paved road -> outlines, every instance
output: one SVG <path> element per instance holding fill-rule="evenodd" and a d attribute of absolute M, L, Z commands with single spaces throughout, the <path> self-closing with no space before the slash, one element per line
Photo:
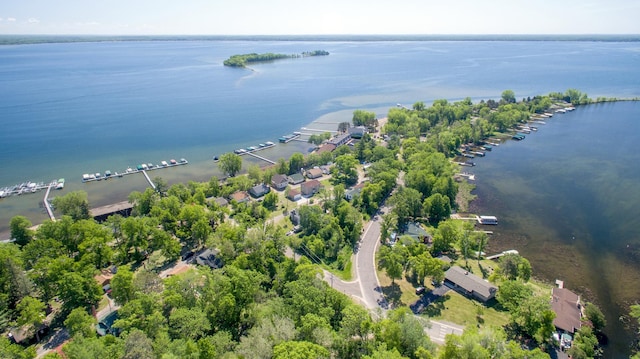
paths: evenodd
<path fill-rule="evenodd" d="M 375 254 L 380 242 L 380 223 L 378 218 L 374 218 L 371 222 L 368 223 L 364 234 L 361 239 L 359 249 L 355 256 L 355 261 L 356 265 L 355 272 L 356 276 L 355 280 L 348 282 L 343 281 L 333 275 L 329 271 L 324 271 L 324 280 L 334 288 L 350 296 L 358 301 L 367 308 L 376 316 L 385 316 L 388 308 L 388 304 L 382 293 L 376 271 Z M 425 331 L 432 341 L 438 344 L 444 344 L 446 335 L 449 334 L 461 335 L 465 327 L 444 321 L 439 321 L 429 320 L 429 324 L 425 323 Z"/>

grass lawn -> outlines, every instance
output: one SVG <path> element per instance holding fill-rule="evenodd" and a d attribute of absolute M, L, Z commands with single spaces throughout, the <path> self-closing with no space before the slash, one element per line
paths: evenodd
<path fill-rule="evenodd" d="M 420 298 L 415 293 L 415 286 L 408 281 L 404 277 L 401 279 L 396 279 L 394 285 L 384 271 L 376 269 L 376 272 L 384 295 L 387 300 L 394 308 L 404 306 L 408 306 L 416 301 Z"/>
<path fill-rule="evenodd" d="M 109 302 L 106 296 L 103 295 L 98 305 L 97 311 L 99 311 L 105 308 L 109 305 Z"/>
<path fill-rule="evenodd" d="M 350 260 L 347 264 L 343 270 L 339 270 L 328 265 L 324 264 L 321 265 L 322 268 L 330 272 L 335 275 L 342 280 L 347 281 L 349 281 L 353 279 L 353 275 L 352 271 L 353 267 L 353 261 L 354 257 L 352 256 Z"/>
<path fill-rule="evenodd" d="M 472 325 L 477 325 L 491 327 L 501 327 L 508 323 L 509 319 L 509 312 L 496 310 L 493 305 L 486 306 L 479 302 L 465 297 L 457 292 L 451 290 L 436 302 L 431 304 L 423 313 L 423 315 L 436 320 L 442 320 L 465 326 Z"/>

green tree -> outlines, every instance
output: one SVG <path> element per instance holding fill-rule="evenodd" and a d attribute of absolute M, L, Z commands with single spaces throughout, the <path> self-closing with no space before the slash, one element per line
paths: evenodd
<path fill-rule="evenodd" d="M 134 274 L 130 270 L 129 266 L 125 265 L 119 267 L 116 274 L 112 278 L 110 283 L 112 291 L 111 295 L 118 304 L 123 305 L 135 298 L 135 288 L 133 284 Z"/>
<path fill-rule="evenodd" d="M 606 320 L 604 315 L 598 306 L 590 302 L 585 305 L 585 314 L 586 318 L 590 321 L 593 326 L 593 330 L 597 333 L 602 331 L 606 325 Z"/>
<path fill-rule="evenodd" d="M 364 126 L 369 128 L 371 127 L 375 127 L 376 119 L 375 113 L 367 111 L 361 110 L 354 110 L 353 115 L 352 122 L 354 126 Z"/>
<path fill-rule="evenodd" d="M 439 193 L 435 193 L 425 199 L 423 207 L 424 212 L 428 217 L 430 222 L 437 224 L 437 223 L 450 217 L 451 213 L 450 201 L 448 197 L 443 195 Z"/>
<path fill-rule="evenodd" d="M 407 260 L 406 255 L 407 253 L 402 250 L 403 246 L 398 245 L 391 248 L 387 246 L 380 247 L 378 264 L 379 268 L 384 269 L 387 274 L 392 280 L 392 284 L 394 284 L 396 279 L 401 278 L 404 271 L 404 267 Z"/>
<path fill-rule="evenodd" d="M 60 300 L 61 298 L 64 303 L 64 309 L 71 310 L 77 307 L 81 307 L 87 309 L 96 304 L 97 304 L 102 296 L 102 290 L 92 276 L 92 271 L 86 272 L 70 272 L 63 274 L 58 283 Z"/>
<path fill-rule="evenodd" d="M 84 308 L 76 308 L 71 311 L 67 317 L 64 322 L 65 327 L 69 332 L 72 337 L 79 335 L 85 338 L 95 337 L 95 333 L 94 326 L 96 322 L 95 318 L 89 314 Z"/>
<path fill-rule="evenodd" d="M 155 357 L 153 350 L 153 343 L 143 332 L 138 330 L 134 330 L 125 338 L 124 353 L 121 359 L 154 359 Z"/>
<path fill-rule="evenodd" d="M 515 94 L 513 90 L 506 90 L 504 91 L 503 91 L 501 96 L 502 100 L 506 103 L 516 103 Z"/>
<path fill-rule="evenodd" d="M 169 318 L 169 327 L 174 338 L 184 338 L 196 340 L 201 337 L 206 335 L 211 328 L 211 324 L 207 318 L 206 313 L 199 308 L 176 308 L 171 314 Z"/>
<path fill-rule="evenodd" d="M 330 358 L 330 354 L 327 349 L 319 345 L 305 341 L 286 341 L 276 345 L 273 349 L 273 359 L 315 359 Z"/>
<path fill-rule="evenodd" d="M 63 196 L 53 198 L 53 206 L 64 215 L 68 215 L 74 220 L 87 219 L 91 218 L 89 211 L 89 206 L 87 193 L 83 191 L 73 191 L 75 192 L 70 192 Z"/>
<path fill-rule="evenodd" d="M 294 152 L 291 156 L 289 160 L 289 174 L 300 173 L 304 166 L 304 156 L 303 154 L 299 152 Z"/>
<path fill-rule="evenodd" d="M 26 217 L 22 216 L 16 216 L 11 219 L 10 224 L 10 234 L 11 238 L 15 240 L 15 243 L 22 247 L 28 243 L 33 239 L 34 233 L 30 228 L 32 224 Z"/>
<path fill-rule="evenodd" d="M 573 359 L 586 359 L 600 357 L 603 351 L 599 347 L 598 339 L 597 338 L 589 326 L 582 326 L 575 335 L 571 348 L 567 352 Z"/>
<path fill-rule="evenodd" d="M 497 301 L 505 308 L 511 312 L 516 310 L 520 303 L 523 303 L 533 296 L 533 290 L 526 284 L 520 281 L 514 280 L 509 280 L 500 284 L 496 297 Z"/>
<path fill-rule="evenodd" d="M 332 167 L 331 171 L 335 182 L 345 184 L 346 186 L 350 186 L 356 184 L 358 180 L 358 174 L 357 170 L 358 162 L 354 156 L 350 154 L 345 154 L 340 156 L 336 157 L 335 161 L 335 165 Z"/>
<path fill-rule="evenodd" d="M 242 159 L 239 155 L 232 153 L 226 153 L 221 155 L 219 161 L 219 168 L 225 173 L 231 177 L 233 177 L 241 170 L 242 166 Z"/>
<path fill-rule="evenodd" d="M 17 322 L 19 326 L 29 325 L 36 334 L 37 341 L 39 341 L 39 328 L 46 316 L 45 313 L 45 304 L 38 299 L 26 295 L 18 304 L 16 308 L 19 314 Z"/>

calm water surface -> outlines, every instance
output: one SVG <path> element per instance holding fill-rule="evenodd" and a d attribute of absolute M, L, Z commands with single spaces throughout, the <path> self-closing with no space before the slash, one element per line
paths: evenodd
<path fill-rule="evenodd" d="M 611 344 L 606 357 L 623 357 L 633 336 L 618 318 L 628 312 L 628 305 L 637 303 L 640 297 L 640 188 L 638 181 L 640 174 L 640 153 L 636 149 L 640 134 L 640 102 L 623 102 L 579 107 L 575 112 L 555 116 L 523 141 L 507 141 L 484 158 L 476 160 L 477 190 L 478 199 L 474 204 L 473 210 L 498 216 L 500 224 L 490 243 L 491 252 L 514 248 L 531 261 L 535 275 L 550 281 L 560 279 L 565 281 L 565 285 L 601 307 L 607 317 L 607 332 Z"/>
<path fill-rule="evenodd" d="M 220 174 L 211 157 L 231 150 L 270 141 L 304 126 L 334 130 L 339 122 L 350 121 L 354 109 L 367 109 L 383 117 L 391 106 L 419 101 L 498 98 L 504 89 L 513 89 L 518 98 L 577 88 L 592 96 L 640 97 L 640 44 L 636 42 L 500 41 L 382 41 L 378 42 L 232 41 L 119 42 L 47 44 L 0 47 L 0 187 L 28 181 L 50 181 L 64 176 L 68 185 L 56 195 L 74 190 L 85 190 L 93 207 L 126 199 L 131 190 L 143 191 L 146 185 L 141 175 L 84 184 L 80 180 L 83 173 L 125 170 L 128 166 L 185 157 L 191 164 L 152 173 L 173 183 L 207 179 Z M 554 139 L 547 136 L 555 124 L 519 144 L 506 146 L 491 154 L 479 167 L 479 189 L 483 210 L 500 215 L 505 239 L 494 241 L 494 246 L 515 247 L 529 257 L 538 249 L 550 255 L 531 258 L 537 273 L 549 279 L 564 277 L 570 287 L 593 290 L 593 296 L 612 318 L 624 301 L 631 300 L 629 285 L 608 286 L 632 278 L 633 261 L 632 239 L 622 239 L 634 230 L 632 186 L 636 136 L 631 123 L 620 125 L 614 111 L 628 110 L 638 118 L 639 108 L 632 103 L 583 109 L 564 116 L 566 134 Z M 330 56 L 277 61 L 253 66 L 253 70 L 225 68 L 221 63 L 231 55 L 252 52 L 298 53 L 320 49 L 330 51 Z M 10 218 L 17 214 L 27 215 L 35 224 L 45 218 L 40 194 L 0 199 L 0 233 L 6 234 Z M 537 139 L 549 138 L 550 143 L 565 143 L 606 121 L 605 133 L 618 133 L 614 147 L 600 142 L 597 135 L 585 149 L 552 150 L 551 145 L 518 154 L 514 151 L 534 144 Z M 294 142 L 262 152 L 271 159 L 310 150 L 304 142 Z M 534 176 L 518 177 L 520 165 L 531 169 L 536 160 L 540 162 L 535 173 L 547 174 L 533 181 Z M 515 156 L 511 167 L 490 169 L 489 164 L 506 155 Z M 573 157 L 591 152 L 617 157 L 622 165 L 607 161 L 595 162 L 595 156 Z M 604 120 L 590 121 L 581 118 L 598 110 Z M 571 198 L 559 196 L 571 190 L 582 193 Z M 546 208 L 529 204 L 536 199 L 544 201 Z M 628 188 L 622 196 L 611 191 Z M 561 257 L 566 266 L 555 265 Z M 597 197 L 591 183 L 597 183 Z M 491 185 L 501 190 L 484 189 Z"/>

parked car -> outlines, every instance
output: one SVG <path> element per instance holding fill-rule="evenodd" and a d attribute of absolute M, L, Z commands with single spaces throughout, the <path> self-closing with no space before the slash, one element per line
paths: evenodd
<path fill-rule="evenodd" d="M 424 286 L 421 286 L 416 288 L 416 294 L 418 295 L 422 295 L 425 291 L 426 290 Z"/>

